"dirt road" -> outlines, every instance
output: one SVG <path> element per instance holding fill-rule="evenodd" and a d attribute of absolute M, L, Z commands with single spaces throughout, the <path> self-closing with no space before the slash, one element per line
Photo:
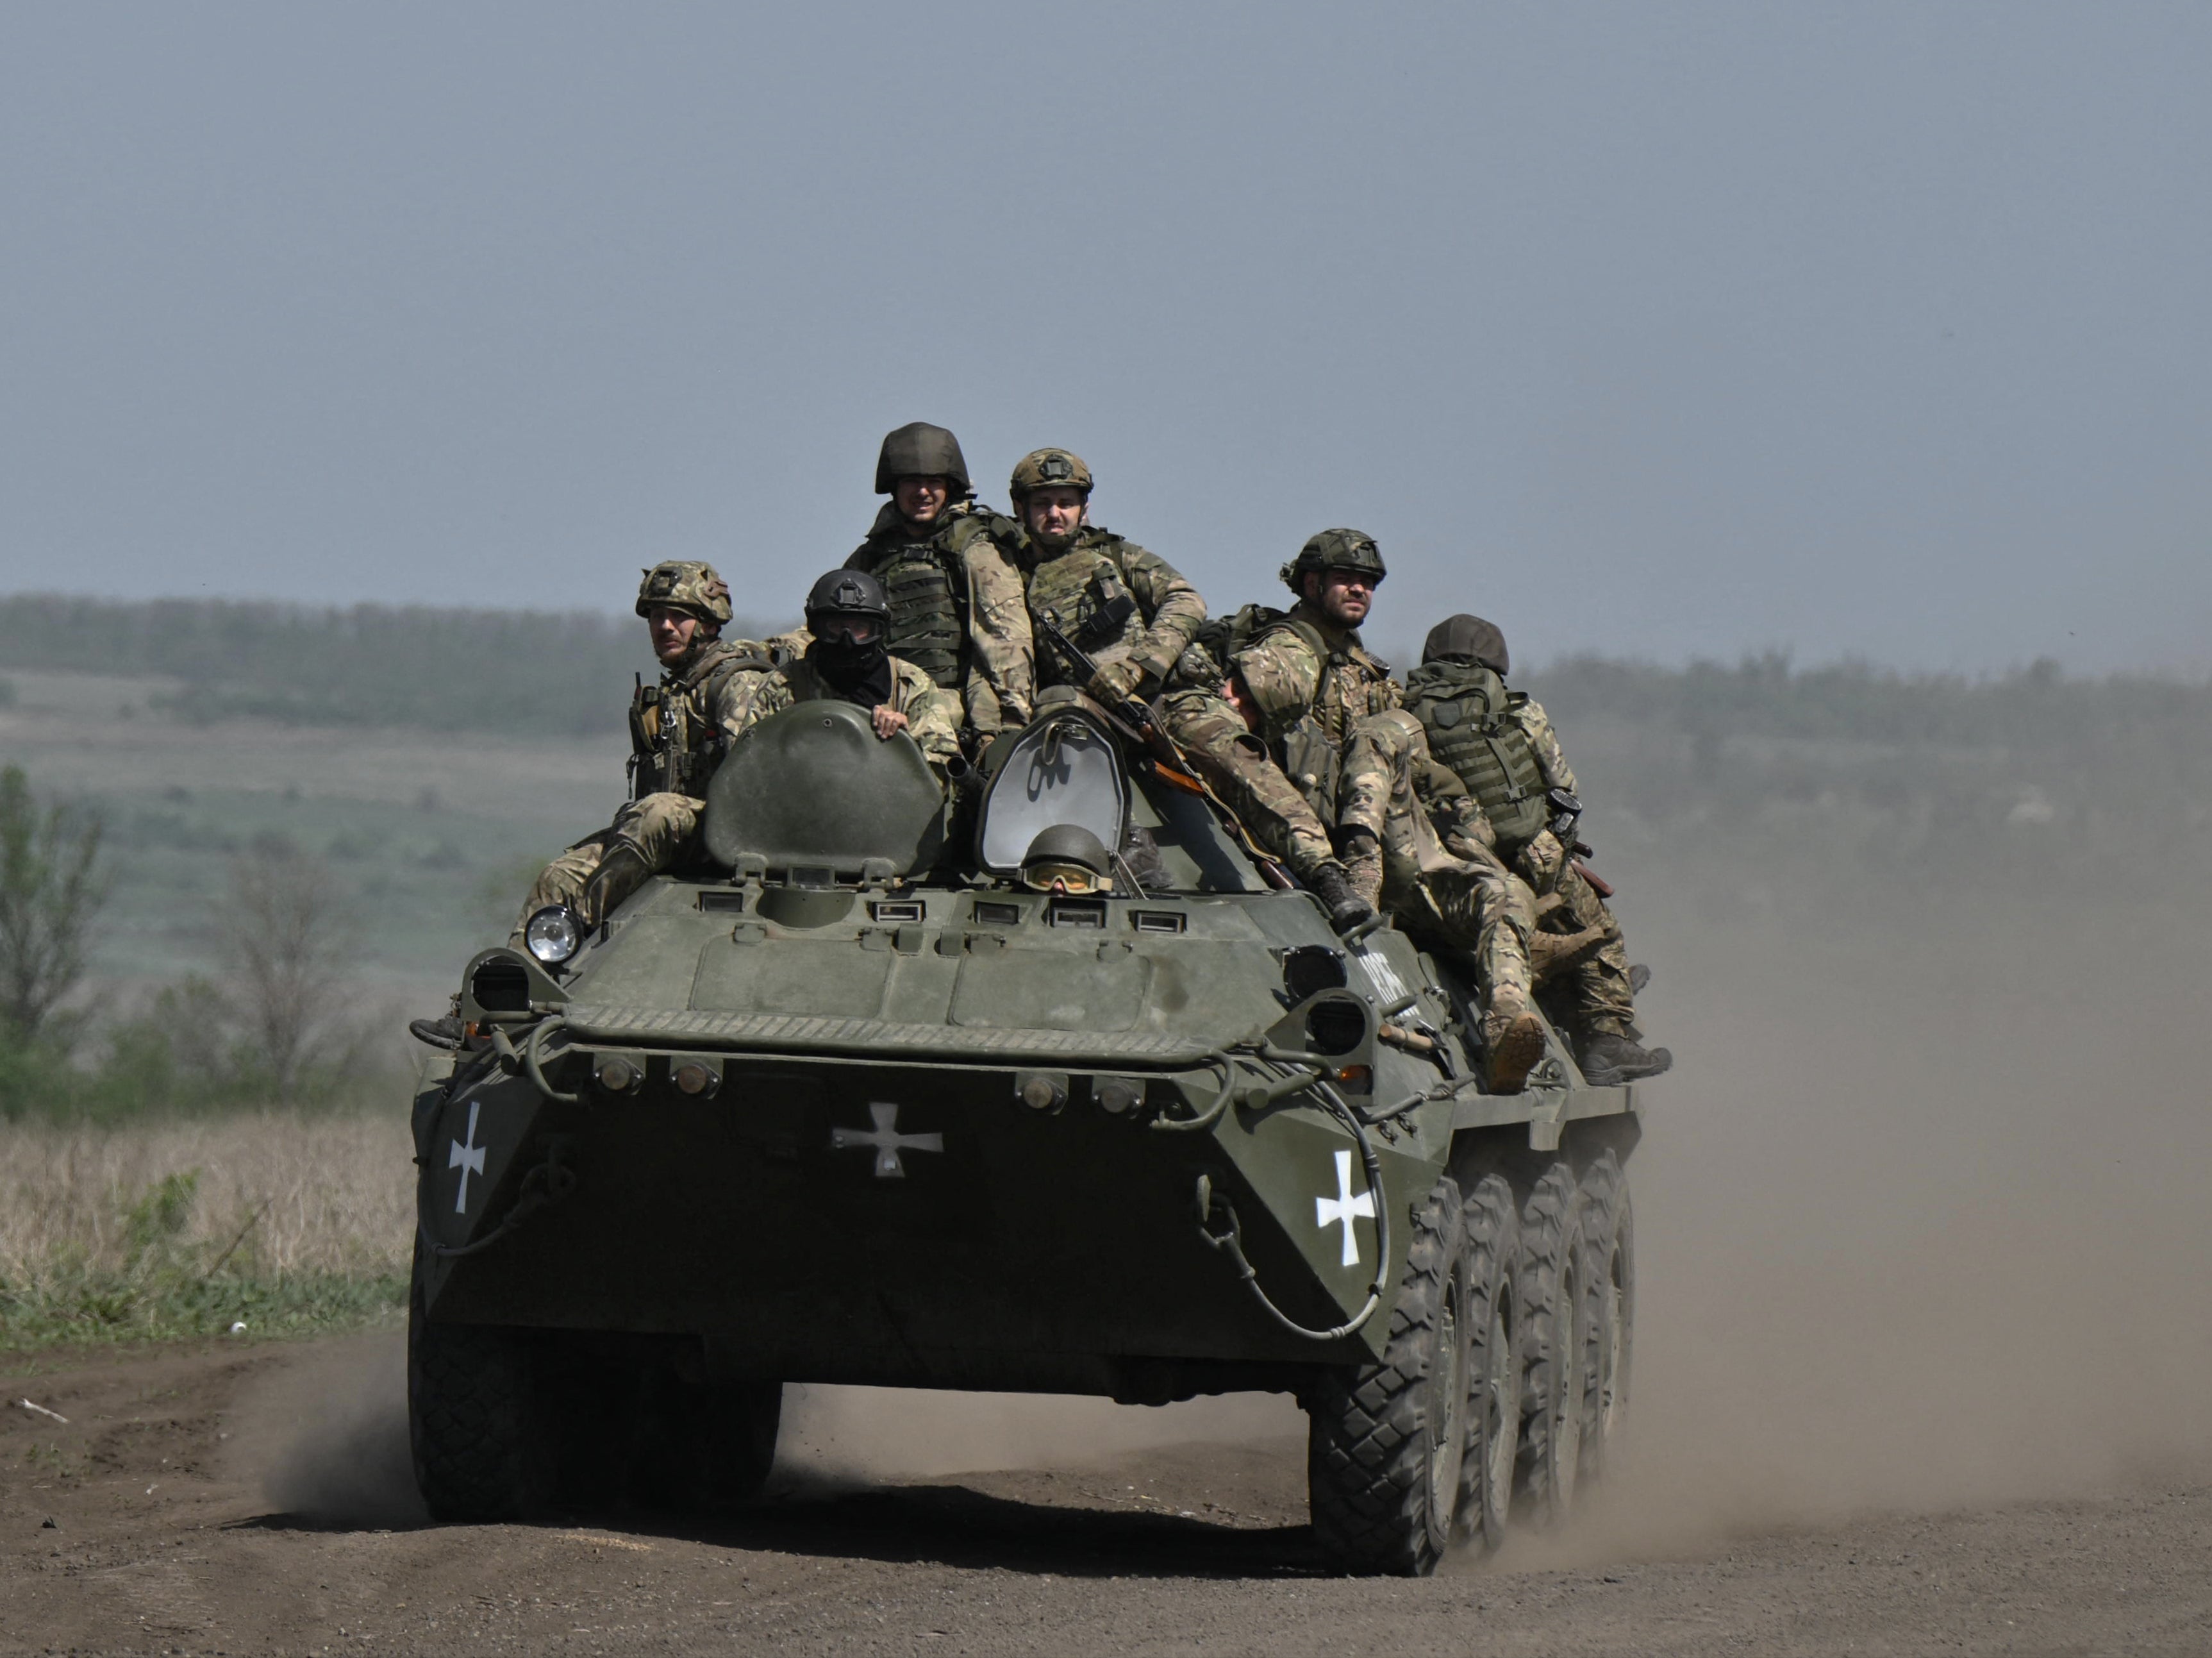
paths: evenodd
<path fill-rule="evenodd" d="M 1663 1529 L 1597 1516 L 1578 1539 L 1516 1544 L 1498 1564 L 1419 1582 L 1342 1581 L 1315 1575 L 1304 1524 L 1301 1449 L 1280 1402 L 1223 1404 L 1174 1414 L 1026 1403 L 1008 1442 L 1036 1463 L 1059 1417 L 1070 1442 L 1065 1464 L 945 1476 L 840 1474 L 846 1454 L 915 1466 L 963 1453 L 997 1407 L 984 1401 L 800 1403 L 784 1496 L 735 1523 L 696 1527 L 629 1511 L 570 1515 L 552 1525 L 457 1528 L 427 1524 L 409 1489 L 393 1337 L 334 1343 L 19 1363 L 6 1374 L 0 1648 L 76 1653 L 522 1652 L 1219 1653 L 2201 1652 L 2212 1649 L 2212 1479 L 2167 1471 L 2076 1498 L 1729 1536 L 1705 1527 L 1670 1547 Z M 21 1407 L 26 1397 L 70 1418 L 66 1425 Z M 1186 1430 L 1215 1433 L 1210 1443 L 1168 1443 Z"/>

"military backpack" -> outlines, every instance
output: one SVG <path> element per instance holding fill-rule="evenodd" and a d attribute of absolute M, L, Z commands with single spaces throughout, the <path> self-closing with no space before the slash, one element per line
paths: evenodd
<path fill-rule="evenodd" d="M 1474 663 L 1439 661 L 1423 665 L 1409 674 L 1407 706 L 1422 722 L 1432 755 L 1457 774 L 1490 820 L 1503 853 L 1525 844 L 1547 827 L 1550 815 L 1547 781 L 1532 745 L 1516 714 L 1528 700 L 1525 693 L 1509 692 L 1496 672 Z"/>

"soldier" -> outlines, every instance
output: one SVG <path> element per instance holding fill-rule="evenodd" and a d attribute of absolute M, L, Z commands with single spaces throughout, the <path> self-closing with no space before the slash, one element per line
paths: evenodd
<path fill-rule="evenodd" d="M 1536 923 L 1528 889 L 1511 876 L 1486 844 L 1488 832 L 1478 804 L 1431 760 L 1421 723 L 1404 709 L 1389 709 L 1370 716 L 1355 730 L 1344 755 L 1339 838 L 1360 850 L 1346 853 L 1356 882 L 1371 867 L 1376 901 L 1419 940 L 1468 952 L 1486 1006 L 1481 1021 L 1486 1087 L 1493 1093 L 1517 1092 L 1545 1048 L 1544 1029 L 1532 1006 L 1532 976 L 1527 941 Z"/>
<path fill-rule="evenodd" d="M 869 574 L 881 584 L 890 608 L 889 649 L 963 700 L 965 726 L 984 737 L 1029 718 L 1033 695 L 1031 643 L 1021 582 L 1005 551 L 1020 539 L 1015 523 L 974 502 L 966 464 L 955 435 L 944 428 L 917 421 L 888 433 L 879 451 L 874 491 L 890 498 L 844 568 Z"/>
<path fill-rule="evenodd" d="M 1432 756 L 1450 767 L 1483 812 L 1494 832 L 1496 853 L 1538 894 L 1559 896 L 1552 930 L 1601 932 L 1604 942 L 1575 964 L 1570 982 L 1570 1024 L 1582 1070 L 1591 1082 L 1605 1085 L 1664 1072 L 1672 1063 L 1667 1049 L 1644 1049 L 1636 1035 L 1630 970 L 1618 922 L 1552 827 L 1556 810 L 1549 791 L 1574 795 L 1577 786 L 1542 706 L 1504 685 L 1510 661 L 1501 631 L 1484 619 L 1460 613 L 1437 625 L 1425 640 L 1421 666 L 1408 676 L 1407 710 L 1420 721 Z"/>
<path fill-rule="evenodd" d="M 635 605 L 663 671 L 656 686 L 639 687 L 630 710 L 632 800 L 618 810 L 612 825 L 576 843 L 549 863 L 532 884 L 509 939 L 519 949 L 528 917 L 548 905 L 566 904 L 591 923 L 614 909 L 650 875 L 674 866 L 693 848 L 708 777 L 740 726 L 737 722 L 753 690 L 775 667 L 769 647 L 753 640 L 724 641 L 719 636 L 732 615 L 728 587 L 710 564 L 672 559 L 644 571 Z M 463 1038 L 459 1020 L 412 1021 L 410 1031 L 433 1045 L 456 1047 Z"/>
<path fill-rule="evenodd" d="M 1342 754 L 1352 731 L 1370 715 L 1397 705 L 1398 693 L 1384 664 L 1364 651 L 1357 631 L 1386 572 L 1374 540 L 1355 530 L 1332 529 L 1312 536 L 1279 574 L 1298 600 L 1286 615 L 1252 607 L 1218 624 L 1219 662 L 1202 647 L 1184 652 L 1167 710 L 1168 728 L 1193 763 L 1243 820 L 1255 838 L 1323 899 L 1340 930 L 1372 915 L 1371 899 L 1356 891 L 1331 837 Z"/>
<path fill-rule="evenodd" d="M 1190 583 L 1158 556 L 1089 521 L 1087 506 L 1095 479 L 1083 460 L 1065 449 L 1047 448 L 1026 455 L 1013 470 L 1009 492 L 1023 532 L 1014 556 L 1031 615 L 1049 618 L 1097 667 L 1097 674 L 1083 689 L 1109 706 L 1156 693 L 1206 618 L 1204 600 Z M 1039 635 L 1034 679 L 1038 688 L 1069 681 L 1072 669 Z"/>
<path fill-rule="evenodd" d="M 749 681 L 743 704 L 732 715 L 732 734 L 740 735 L 759 721 L 800 702 L 820 699 L 848 702 L 869 710 L 876 735 L 885 740 L 903 731 L 915 741 L 942 783 L 960 753 L 960 701 L 955 692 L 939 688 L 919 667 L 890 654 L 886 641 L 891 616 L 884 591 L 872 576 L 849 570 L 836 570 L 820 576 L 808 594 L 805 619 L 813 640 L 803 655 Z"/>

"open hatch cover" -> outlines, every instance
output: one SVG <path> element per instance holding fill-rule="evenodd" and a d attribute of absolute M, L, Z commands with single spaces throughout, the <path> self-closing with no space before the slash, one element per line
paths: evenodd
<path fill-rule="evenodd" d="M 761 857 L 770 870 L 824 869 L 854 879 L 872 863 L 888 863 L 891 875 L 903 876 L 933 864 L 943 841 L 944 792 L 917 745 L 905 734 L 878 739 L 867 711 L 843 701 L 815 700 L 799 704 L 763 720 L 740 738 L 714 774 L 708 790 L 702 838 L 713 858 L 732 869 L 744 854 Z"/>
<path fill-rule="evenodd" d="M 1054 825 L 1071 824 L 1090 830 L 1110 852 L 1124 846 L 1130 813 L 1130 789 L 1116 741 L 1102 718 L 1080 704 L 1066 703 L 1042 713 L 1015 738 L 988 783 L 978 817 L 977 863 L 993 875 L 1014 876 L 1036 834 Z"/>

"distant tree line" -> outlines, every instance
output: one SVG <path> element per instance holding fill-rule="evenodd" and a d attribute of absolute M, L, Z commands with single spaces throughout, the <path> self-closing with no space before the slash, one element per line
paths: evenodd
<path fill-rule="evenodd" d="M 271 603 L 187 600 L 123 602 L 48 594 L 0 598 L 0 669 L 58 669 L 169 677 L 181 683 L 161 704 L 194 721 L 251 716 L 307 725 L 392 724 L 440 729 L 593 735 L 620 728 L 634 674 L 653 669 L 641 625 L 628 616 L 373 606 L 319 610 Z"/>

